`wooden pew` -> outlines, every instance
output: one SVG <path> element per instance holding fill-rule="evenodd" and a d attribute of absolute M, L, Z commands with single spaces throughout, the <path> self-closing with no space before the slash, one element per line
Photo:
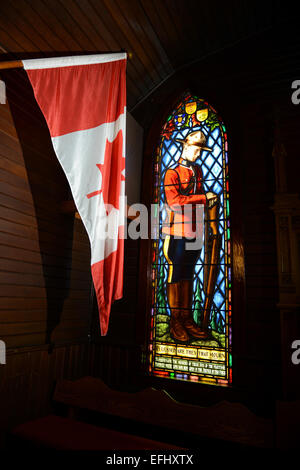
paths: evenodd
<path fill-rule="evenodd" d="M 242 404 L 223 401 L 212 406 L 204 407 L 180 403 L 174 400 L 164 391 L 160 391 L 150 388 L 134 393 L 122 392 L 110 389 L 102 380 L 91 377 L 85 377 L 75 381 L 64 380 L 57 383 L 54 395 L 54 402 L 66 408 L 69 416 L 78 418 L 83 417 L 99 416 L 99 423 L 103 422 L 106 415 L 106 424 L 115 425 L 134 432 L 144 432 L 151 429 L 158 436 L 170 437 L 173 443 L 186 445 L 190 443 L 195 446 L 208 440 L 215 440 L 224 447 L 235 444 L 241 446 L 250 446 L 260 448 L 272 448 L 274 444 L 274 427 L 271 419 L 258 417 Z"/>
<path fill-rule="evenodd" d="M 28 422 L 21 424 L 14 428 L 9 437 L 8 442 L 8 450 L 24 449 L 25 450 L 37 448 L 64 450 L 97 451 L 108 450 L 169 450 L 180 449 L 180 447 L 130 434 L 114 430 L 77 421 L 73 419 L 53 415 L 50 415 Z"/>

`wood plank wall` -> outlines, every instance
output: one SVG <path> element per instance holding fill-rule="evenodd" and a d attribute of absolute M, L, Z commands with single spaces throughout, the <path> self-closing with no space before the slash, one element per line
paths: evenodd
<path fill-rule="evenodd" d="M 107 336 L 100 337 L 99 316 L 97 308 L 94 302 L 92 329 L 91 327 L 92 337 L 90 371 L 93 376 L 100 377 L 109 385 L 114 388 L 133 390 L 143 387 L 143 380 L 141 380 L 142 366 L 142 353 L 141 346 L 137 340 L 136 324 L 137 318 L 137 306 L 139 283 L 139 240 L 126 239 L 124 246 L 124 275 L 123 298 L 115 302 L 112 306 L 108 331 Z"/>
<path fill-rule="evenodd" d="M 241 385 L 256 390 L 262 389 L 266 393 L 274 396 L 280 394 L 280 384 L 275 378 L 280 376 L 280 331 L 279 312 L 277 308 L 278 294 L 277 260 L 275 218 L 271 208 L 274 201 L 275 186 L 274 165 L 272 154 L 274 131 L 268 112 L 268 107 L 258 103 L 252 103 L 242 109 L 241 118 L 244 124 L 241 138 L 243 143 L 242 184 L 243 218 L 241 222 L 243 229 L 245 261 L 245 287 L 246 291 L 244 345 L 239 362 L 240 369 L 244 369 L 248 373 L 241 373 Z M 249 377 L 252 384 L 249 386 Z"/>
<path fill-rule="evenodd" d="M 108 335 L 104 338 L 100 337 L 99 316 L 95 298 L 91 297 L 90 250 L 87 235 L 80 220 L 60 212 L 60 203 L 70 197 L 68 185 L 52 148 L 47 127 L 32 94 L 31 88 L 24 71 L 12 71 L 1 74 L 7 85 L 8 103 L 0 106 L 0 340 L 5 341 L 7 349 L 6 365 L 0 365 L 0 429 L 6 429 L 17 423 L 49 412 L 52 392 L 56 381 L 63 378 L 77 378 L 84 375 L 92 375 L 103 378 L 110 386 L 130 388 L 136 379 L 136 372 L 141 356 L 140 351 L 135 345 L 135 321 L 137 296 L 139 241 L 125 239 L 124 286 L 124 297 L 113 305 Z M 134 190 L 130 188 L 133 195 L 137 192 L 138 181 L 133 181 Z M 50 332 L 54 350 L 49 349 Z M 135 154 L 132 164 L 137 165 Z"/>
<path fill-rule="evenodd" d="M 5 342 L 7 350 L 6 365 L 0 365 L 0 418 L 2 428 L 45 413 L 49 410 L 50 397 L 56 380 L 67 377 L 77 378 L 88 373 L 88 337 L 91 313 L 90 298 L 91 287 L 89 242 L 81 221 L 60 212 L 60 203 L 69 196 L 68 184 L 53 151 L 47 127 L 36 103 L 29 83 L 24 71 L 12 71 L 1 74 L 6 83 L 8 103 L 0 106 L 0 339 Z M 53 350 L 48 351 L 50 340 Z"/>
<path fill-rule="evenodd" d="M 90 345 L 86 342 L 55 347 L 50 355 L 47 347 L 42 346 L 12 349 L 8 350 L 6 365 L 0 366 L 0 394 L 1 398 L 0 409 L 0 448 L 5 445 L 6 432 L 19 423 L 31 420 L 53 412 L 51 401 L 56 382 L 63 379 L 74 380 L 86 375 L 89 368 L 90 358 Z"/>
<path fill-rule="evenodd" d="M 60 203 L 67 198 L 68 184 L 52 149 L 48 129 L 33 97 L 32 92 L 24 71 L 6 73 L 8 104 L 0 106 L 0 252 L 1 259 L 0 286 L 0 319 L 1 325 L 0 336 L 6 343 L 8 348 L 14 347 L 43 344 L 53 330 L 53 341 L 76 341 L 86 338 L 89 321 L 89 304 L 91 284 L 89 262 L 90 251 L 87 237 L 81 222 L 60 212 Z"/>

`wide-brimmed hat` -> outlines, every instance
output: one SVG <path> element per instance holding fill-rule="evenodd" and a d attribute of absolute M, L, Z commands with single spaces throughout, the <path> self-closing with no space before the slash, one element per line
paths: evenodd
<path fill-rule="evenodd" d="M 206 145 L 206 138 L 202 131 L 194 131 L 189 134 L 184 138 L 186 139 L 175 139 L 176 141 L 181 143 L 184 144 L 196 146 L 200 147 L 203 150 L 212 151 L 212 149 L 208 147 L 204 146 Z"/>

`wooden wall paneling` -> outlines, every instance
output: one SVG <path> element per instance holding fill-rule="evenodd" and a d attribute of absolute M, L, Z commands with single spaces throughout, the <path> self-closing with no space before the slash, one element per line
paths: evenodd
<path fill-rule="evenodd" d="M 92 36 L 97 44 L 97 46 L 98 50 L 109 51 L 115 51 L 120 50 L 121 46 L 116 39 L 113 32 L 109 31 L 105 21 L 103 19 L 101 13 L 99 16 L 97 8 L 95 8 L 89 0 L 76 0 L 72 2 L 72 7 L 73 11 L 77 10 L 77 15 L 73 15 L 78 18 L 78 14 L 80 11 L 80 19 L 84 14 L 84 24 L 88 25 L 88 30 L 92 32 Z M 99 3 L 99 8 L 103 10 L 103 4 L 102 7 Z M 68 8 L 70 8 L 70 1 L 68 4 Z M 102 47 L 98 47 L 99 42 Z"/>
<path fill-rule="evenodd" d="M 204 28 L 201 27 L 200 24 L 206 23 L 207 24 L 211 22 L 211 9 L 208 15 L 205 5 L 201 5 L 201 13 L 198 17 L 200 21 L 199 27 L 191 27 L 195 19 L 195 11 L 191 8 L 186 8 L 186 3 L 176 0 L 176 8 L 171 8 L 171 2 L 168 0 L 167 4 L 177 28 L 180 33 L 181 41 L 189 44 L 189 48 L 185 47 L 186 53 L 185 61 L 193 60 L 195 56 L 195 48 L 201 48 L 202 54 L 209 49 L 214 38 L 207 35 Z M 221 18 L 224 24 L 228 20 L 229 15 Z M 227 28 L 227 34 L 229 35 L 233 29 Z M 220 7 L 220 2 L 217 7 Z"/>
<path fill-rule="evenodd" d="M 45 169 L 45 165 L 43 165 L 44 162 L 41 158 L 36 152 L 32 151 L 31 154 L 34 160 L 38 163 L 35 171 L 31 173 L 31 178 L 30 183 L 40 188 L 44 187 L 43 188 L 43 193 L 48 196 L 48 200 L 52 198 L 56 191 L 61 190 L 61 186 L 57 180 L 57 168 L 50 164 L 46 166 L 48 166 L 48 173 Z M 20 165 L 10 161 L 9 159 L 4 156 L 2 159 L 1 168 L 4 171 L 11 173 L 23 180 L 28 181 L 26 170 L 23 166 L 23 169 Z M 17 186 L 19 187 L 20 185 L 16 179 Z M 5 173 L 2 172 L 3 178 L 4 180 Z M 42 169 L 39 172 L 39 167 Z M 24 183 L 21 183 L 23 186 L 24 188 Z M 47 159 L 45 162 L 47 165 Z"/>
<path fill-rule="evenodd" d="M 10 90 L 14 90 L 13 101 L 0 110 L 0 139 L 1 143 L 0 186 L 0 256 L 3 260 L 3 270 L 0 276 L 0 295 L 1 317 L 0 334 L 7 343 L 7 348 L 42 344 L 49 339 L 50 331 L 52 331 L 58 343 L 87 339 L 89 320 L 90 288 L 91 281 L 89 260 L 90 250 L 87 237 L 82 226 L 74 223 L 74 218 L 61 214 L 59 210 L 60 203 L 68 189 L 65 177 L 53 151 L 48 130 L 35 101 L 28 80 L 20 85 L 18 80 L 26 75 L 12 73 L 11 78 L 7 75 L 8 101 L 11 97 Z M 25 88 L 27 93 L 20 93 Z"/>
<path fill-rule="evenodd" d="M 278 126 L 281 140 L 284 145 L 286 153 L 285 166 L 287 182 L 287 189 L 289 193 L 298 193 L 300 196 L 299 176 L 300 168 L 300 159 L 296 157 L 299 153 L 298 149 L 299 109 L 299 105 L 294 105 L 290 99 L 287 100 L 283 98 L 277 105 L 274 111 L 275 112 L 275 116 L 278 122 Z M 296 57 L 297 52 L 293 51 Z"/>
<path fill-rule="evenodd" d="M 177 90 L 186 83 L 191 82 L 195 93 L 207 99 L 218 109 L 227 127 L 230 155 L 232 232 L 233 236 L 235 257 L 245 256 L 244 280 L 240 284 L 240 294 L 234 293 L 234 343 L 236 388 L 242 392 L 238 399 L 242 399 L 243 392 L 253 394 L 252 400 L 262 410 L 266 403 L 269 413 L 274 403 L 274 396 L 280 395 L 280 351 L 279 316 L 276 304 L 278 299 L 278 286 L 276 260 L 276 240 L 274 218 L 271 209 L 275 191 L 272 151 L 272 100 L 290 102 L 290 81 L 286 78 L 292 74 L 291 63 L 287 67 L 288 73 L 280 84 L 277 78 L 284 58 L 284 53 L 278 61 L 273 61 L 276 49 L 272 51 L 271 56 L 267 54 L 267 62 L 263 63 L 262 58 L 272 42 L 271 37 L 264 44 L 264 49 L 248 44 L 249 50 L 245 47 L 244 54 L 247 59 L 247 64 L 236 67 L 234 57 L 243 46 L 237 46 L 231 57 L 227 56 L 228 62 L 227 67 L 230 71 L 224 78 L 224 69 L 218 66 L 223 64 L 221 55 L 209 58 L 200 66 L 195 66 L 171 80 L 134 113 L 135 118 L 148 127 L 150 116 L 158 121 L 163 114 L 162 101 L 171 100 Z M 149 136 L 150 148 L 146 147 L 144 161 L 145 182 L 142 193 L 146 196 L 152 186 L 149 177 L 151 160 L 155 142 L 153 137 Z M 209 84 L 206 75 L 201 74 L 201 70 L 209 70 L 209 76 L 214 79 Z M 146 264 L 146 253 L 142 252 L 142 267 Z M 142 276 L 147 277 L 141 266 L 140 283 L 143 283 Z M 145 312 L 145 295 L 143 295 L 143 305 L 140 316 Z M 291 153 L 297 154 L 296 138 Z M 260 398 L 255 391 L 260 389 L 264 391 Z M 144 113 L 147 107 L 152 110 L 149 114 Z M 295 115 L 295 110 L 290 110 L 291 115 Z M 235 274 L 239 276 L 239 265 Z M 259 56 L 252 53 L 259 50 Z M 298 121 L 294 120 L 295 128 Z M 150 133 L 154 130 L 150 126 Z M 269 392 L 271 399 L 267 398 Z"/>
<path fill-rule="evenodd" d="M 0 310 L 1 333 L 7 325 L 13 325 L 17 323 L 27 322 L 28 324 L 32 322 L 39 322 L 43 321 L 45 325 L 46 317 L 46 311 L 41 308 L 30 309 L 22 308 L 21 310 L 15 309 Z M 71 321 L 73 318 L 75 322 L 78 321 L 85 321 L 86 313 L 84 309 L 80 311 L 73 307 L 64 305 L 64 309 L 62 315 L 62 320 L 67 320 Z M 73 305 L 75 302 L 73 300 Z"/>
<path fill-rule="evenodd" d="M 173 71 L 173 69 L 169 62 L 168 57 L 158 38 L 157 33 L 153 28 L 140 2 L 136 0 L 133 1 L 129 2 L 126 10 L 126 17 L 127 21 L 142 45 L 148 45 L 144 49 L 147 53 L 151 61 L 152 65 L 158 72 L 162 80 Z M 118 7 L 122 10 L 122 1 L 117 0 Z M 135 47 L 138 45 L 135 41 Z M 137 52 L 139 55 L 139 51 L 137 48 Z"/>
<path fill-rule="evenodd" d="M 109 11 L 109 9 L 105 8 L 101 5 L 95 0 L 89 0 L 97 14 L 99 18 L 100 17 L 107 29 L 111 33 L 121 46 L 120 47 L 128 52 L 132 52 L 133 56 L 133 60 L 129 63 L 128 67 L 128 71 L 131 75 L 132 72 L 132 79 L 136 84 L 136 86 L 142 88 L 145 94 L 151 85 L 153 85 L 153 81 L 150 76 L 147 72 L 139 56 L 135 52 L 134 43 L 130 42 L 125 33 L 121 28 L 119 28 L 115 20 L 113 13 Z"/>
<path fill-rule="evenodd" d="M 51 156 L 51 152 L 45 152 L 45 145 L 48 145 L 45 141 L 45 135 L 50 132 L 40 123 L 45 121 L 43 115 L 37 106 L 34 96 L 33 91 L 26 72 L 23 68 L 14 69 L 1 70 L 1 76 L 6 85 L 7 99 L 7 103 L 6 105 L 9 109 L 11 115 L 10 120 L 12 117 L 18 132 L 19 128 L 17 124 L 18 121 L 22 121 L 24 126 L 28 131 L 33 122 L 40 128 L 40 132 L 35 136 L 30 133 L 23 132 L 23 140 L 31 142 L 34 138 L 34 144 L 33 148 L 36 152 L 38 149 L 36 143 L 41 141 L 42 143 L 40 147 L 43 158 L 49 158 L 49 153 Z M 2 61 L 7 60 L 6 55 L 1 56 Z M 16 108 L 17 112 L 13 112 Z"/>
<path fill-rule="evenodd" d="M 47 348 L 21 348 L 18 350 L 9 350 L 7 357 L 7 364 L 0 369 L 0 391 L 1 395 L 0 412 L 1 417 L 0 424 L 0 448 L 5 440 L 5 432 L 9 429 L 13 428 L 16 424 L 42 416 L 51 413 L 51 402 L 56 382 L 60 380 L 67 379 L 72 380 L 89 375 L 89 346 L 85 343 L 80 343 L 67 346 L 55 347 L 51 355 L 48 353 Z"/>
<path fill-rule="evenodd" d="M 78 354 L 76 354 L 77 360 L 77 365 L 75 369 L 74 370 L 73 375 L 80 374 L 78 375 L 83 376 L 90 373 L 88 368 L 90 367 L 90 363 L 88 361 L 89 356 L 88 354 L 88 350 L 89 346 L 88 344 L 83 348 L 82 348 L 80 344 L 76 345 L 78 352 Z"/>
<path fill-rule="evenodd" d="M 62 23 L 64 28 L 68 30 L 72 36 L 76 37 L 79 42 L 82 49 L 87 50 L 109 51 L 105 42 L 99 33 L 94 28 L 87 17 L 83 8 L 78 4 L 72 0 L 65 0 L 59 7 L 56 13 Z"/>
<path fill-rule="evenodd" d="M 50 28 L 47 21 L 47 17 L 43 17 L 35 11 L 30 2 L 29 4 L 26 0 L 19 0 L 17 3 L 10 0 L 7 3 L 12 11 L 13 18 L 20 16 L 25 19 L 23 20 L 29 25 L 28 34 L 34 39 L 37 44 L 41 44 L 41 50 L 44 50 L 39 38 L 34 35 L 42 36 L 42 38 L 50 48 L 50 50 L 60 51 L 64 51 L 68 50 L 67 44 L 61 39 L 57 36 L 56 31 Z"/>
<path fill-rule="evenodd" d="M 0 236 L 1 242 L 6 246 L 3 249 L 3 255 L 5 255 L 5 251 L 9 246 L 9 250 L 13 259 L 18 259 L 17 254 L 23 261 L 31 261 L 30 255 L 27 251 L 40 253 L 39 246 L 39 241 L 30 230 L 24 226 L 20 226 L 20 224 L 16 224 L 4 221 L 0 225 L 1 229 L 7 233 L 2 232 Z M 70 253 L 67 257 L 65 251 L 65 244 L 58 245 L 56 250 L 49 242 L 50 249 L 47 249 L 47 244 L 44 244 L 44 249 L 42 253 L 48 256 L 63 255 L 64 260 L 69 260 L 70 266 L 72 257 Z M 80 266 L 80 262 L 85 262 L 79 251 L 74 257 L 74 261 Z M 36 262 L 39 259 L 35 253 L 32 260 Z M 16 233 L 17 235 L 11 235 L 9 232 Z M 62 266 L 62 261 L 57 264 Z M 22 254 L 22 250 L 27 250 L 24 252 Z M 53 237 L 53 241 L 55 241 L 55 237 Z M 14 232 L 11 231 L 15 228 Z M 5 213 L 4 209 L 2 213 Z"/>
<path fill-rule="evenodd" d="M 18 53 L 23 52 L 24 50 L 21 39 L 14 38 L 7 32 L 2 28 L 0 28 L 0 38 L 1 50 L 7 52 L 8 50 L 11 51 Z M 1 46 L 5 43 L 5 48 Z"/>
<path fill-rule="evenodd" d="M 135 344 L 135 320 L 137 313 L 138 283 L 139 240 L 124 239 L 124 273 L 123 298 L 117 301 L 112 304 L 108 333 L 106 337 L 101 337 L 99 326 L 99 313 L 96 304 L 96 299 L 94 299 L 94 305 L 92 325 L 92 334 L 93 340 L 100 344 L 116 346 L 119 345 L 124 348 L 131 347 Z"/>
<path fill-rule="evenodd" d="M 4 258 L 2 261 L 1 267 L 4 272 L 10 272 L 21 273 L 25 274 L 29 272 L 36 275 L 41 275 L 41 267 L 40 263 L 36 264 L 28 263 L 17 260 L 13 260 Z M 75 270 L 73 265 L 72 270 L 71 276 L 72 280 L 82 280 L 86 281 L 87 276 L 86 274 L 86 270 Z M 48 271 L 49 277 L 57 277 L 57 273 L 56 266 L 48 266 Z M 58 276 L 59 277 L 61 280 L 61 276 Z"/>
<path fill-rule="evenodd" d="M 45 293 L 45 289 L 39 287 L 22 285 L 17 290 L 15 285 L 6 284 L 1 286 L 0 287 L 0 297 L 5 295 L 9 297 L 19 297 L 23 299 L 30 297 L 37 299 L 40 298 L 44 298 Z M 56 288 L 48 288 L 48 293 L 52 298 L 57 299 L 64 299 L 64 289 L 59 289 L 56 284 Z M 77 290 L 72 293 L 72 299 L 77 299 L 86 300 L 89 296 L 89 290 Z"/>
<path fill-rule="evenodd" d="M 45 19 L 47 18 L 47 24 L 49 28 L 55 33 L 55 35 L 63 41 L 69 50 L 81 50 L 81 47 L 76 37 L 71 35 L 61 22 L 57 14 L 58 11 L 61 6 L 57 1 L 55 6 L 51 6 L 48 2 L 47 5 L 44 1 L 36 0 L 31 0 L 30 5 L 35 12 L 42 18 Z"/>
<path fill-rule="evenodd" d="M 24 226 L 17 224 L 7 222 L 3 222 L 0 226 L 2 230 L 6 230 L 9 232 L 16 228 L 14 232 L 17 236 L 10 233 L 0 232 L 0 240 L 2 244 L 10 247 L 14 247 L 20 250 L 28 250 L 32 252 L 40 252 L 39 247 L 39 241 L 37 237 L 31 236 L 29 235 L 30 238 L 26 238 L 26 232 L 24 233 L 25 229 L 21 230 Z M 78 246 L 78 249 L 74 249 L 74 253 L 66 253 L 67 242 L 57 244 L 56 248 L 53 248 L 53 242 L 55 242 L 55 235 L 52 240 L 44 239 L 44 249 L 43 254 L 50 256 L 62 256 L 66 261 L 69 260 L 69 264 L 71 267 L 71 260 L 77 261 L 78 266 L 85 264 L 87 257 L 80 252 L 80 247 L 86 253 L 88 249 L 87 245 Z M 29 255 L 25 259 L 30 260 Z M 18 235 L 18 229 L 20 226 L 19 233 Z M 45 239 L 47 235 L 45 231 Z M 26 253 L 23 255 L 26 257 Z"/>
<path fill-rule="evenodd" d="M 0 151 L 1 155 L 5 156 L 6 158 L 16 162 L 19 162 L 22 157 L 22 153 L 20 145 L 18 141 L 13 139 L 12 139 L 7 135 L 0 129 L 1 134 L 0 147 Z M 6 105 L 0 105 L 3 106 L 8 106 Z"/>
<path fill-rule="evenodd" d="M 62 347 L 60 348 L 56 348 L 55 351 L 56 352 L 54 360 L 54 368 L 53 370 L 54 376 L 57 380 L 57 381 L 61 380 L 62 377 L 65 376 L 64 370 L 64 366 L 66 359 L 66 348 Z"/>
<path fill-rule="evenodd" d="M 26 26 L 27 26 L 20 15 L 16 15 L 10 10 L 9 5 L 5 4 L 5 11 L 3 11 L 3 3 L 0 6 L 0 28 L 6 32 L 10 37 L 14 38 L 18 38 L 17 40 L 24 50 L 29 50 L 33 52 L 41 50 L 40 47 L 42 48 L 46 45 L 42 38 L 39 36 L 40 45 L 37 47 L 34 36 L 34 31 L 32 35 L 29 35 Z"/>
<path fill-rule="evenodd" d="M 244 340 L 243 352 L 239 359 L 239 366 L 238 371 L 241 380 L 240 385 L 254 391 L 260 388 L 265 391 L 261 395 L 262 401 L 271 404 L 275 395 L 279 393 L 278 383 L 274 378 L 280 374 L 280 364 L 278 360 L 279 340 L 278 330 L 279 326 L 276 306 L 277 284 L 274 222 L 270 208 L 274 192 L 273 184 L 273 172 L 269 165 L 272 161 L 269 134 L 269 116 L 265 111 L 268 107 L 258 106 L 254 103 L 243 105 L 240 116 L 242 124 L 241 128 L 242 170 L 241 179 L 243 212 L 242 216 L 245 260 L 245 293 Z M 268 402 L 267 393 L 270 398 Z"/>
<path fill-rule="evenodd" d="M 25 169 L 21 169 L 19 165 L 9 163 L 9 160 L 4 157 L 3 156 L 1 165 L 4 169 L 0 168 L 0 174 L 1 180 L 8 183 L 12 185 L 11 195 L 14 196 L 14 190 L 18 194 L 18 190 L 22 189 L 26 191 L 29 187 L 28 180 Z M 47 178 L 42 179 L 43 174 L 39 175 L 37 171 L 34 171 L 32 175 L 32 182 L 30 179 L 30 186 L 34 186 L 35 188 L 40 189 L 44 196 L 44 201 L 39 203 L 40 205 L 44 203 L 43 208 L 48 205 L 49 210 L 57 213 L 56 206 L 58 203 L 58 201 L 52 200 L 57 192 L 62 189 L 58 183 Z M 47 212 L 44 216 L 43 212 L 41 215 L 43 218 L 47 217 Z M 24 171 L 24 175 L 17 174 Z M 23 193 L 19 199 L 23 200 Z M 44 179 L 44 185 L 42 184 Z M 51 168 L 49 172 L 51 173 Z M 30 198 L 30 194 L 28 197 Z M 52 204 L 50 205 L 50 201 Z"/>
<path fill-rule="evenodd" d="M 26 201 L 32 205 L 32 197 L 28 189 L 28 185 L 24 179 L 11 174 L 11 173 L 4 170 L 0 169 L 0 177 L 2 194 L 5 190 L 5 195 L 8 195 L 20 201 Z"/>
<path fill-rule="evenodd" d="M 20 7 L 23 2 L 13 2 L 13 4 L 8 1 L 5 4 L 5 11 L 3 11 L 3 4 L 0 5 L 1 22 L 0 24 L 3 29 L 13 32 L 15 37 L 22 31 L 25 39 L 32 44 L 31 50 L 34 50 L 35 44 L 38 50 L 43 51 L 51 50 L 51 47 L 43 35 L 38 32 L 27 20 L 25 15 L 21 14 Z M 25 46 L 26 42 L 21 42 Z M 12 30 L 11 25 L 14 25 Z M 16 9 L 18 13 L 16 15 Z M 28 9 L 30 8 L 28 4 Z M 31 21 L 33 19 L 31 16 Z"/>
<path fill-rule="evenodd" d="M 164 49 L 168 52 L 168 57 L 174 67 L 176 61 L 176 57 L 182 57 L 186 48 L 185 46 L 185 42 L 180 41 L 180 38 L 173 22 L 170 15 L 169 10 L 165 3 L 146 0 L 142 0 L 142 4 L 145 11 L 153 26 Z M 173 46 L 176 44 L 176 47 Z"/>
<path fill-rule="evenodd" d="M 25 168 L 18 164 L 12 162 L 7 158 L 5 156 L 1 155 L 1 160 L 0 167 L 3 171 L 2 174 L 3 180 L 6 174 L 6 173 L 13 174 L 13 175 L 23 179 L 27 180 L 27 177 Z"/>
<path fill-rule="evenodd" d="M 1 130 L 10 136 L 16 139 L 17 139 L 17 135 L 15 127 L 7 113 L 0 113 L 0 126 Z"/>
<path fill-rule="evenodd" d="M 202 5 L 201 12 L 201 16 L 196 9 L 198 7 L 194 4 L 194 8 L 187 8 L 187 5 L 182 2 L 176 3 L 176 5 L 172 5 L 172 1 L 168 1 L 164 2 L 164 12 L 160 12 L 160 4 L 156 0 L 157 9 L 165 25 L 168 32 L 174 27 L 175 36 L 174 38 L 175 42 L 182 45 L 179 50 L 179 54 L 174 57 L 177 66 L 180 66 L 184 63 L 189 62 L 195 58 L 200 52 L 204 53 L 208 38 L 204 38 L 205 35 L 203 29 L 200 25 L 205 21 L 205 6 Z M 198 16 L 200 22 L 199 27 L 191 27 L 194 21 L 194 15 Z M 211 17 L 214 9 L 214 4 L 210 4 L 210 16 L 209 21 L 212 21 Z M 214 37 L 210 37 L 210 41 L 214 42 Z"/>
<path fill-rule="evenodd" d="M 49 274 L 44 277 L 48 278 L 49 276 L 54 277 L 52 274 L 54 268 L 63 270 L 64 266 L 66 274 L 71 268 L 71 267 L 87 273 L 87 264 L 84 259 L 81 262 L 76 259 L 66 265 L 66 258 L 55 258 L 52 254 L 43 253 L 43 260 L 45 261 L 45 265 L 49 270 Z M 32 262 L 39 264 L 41 263 L 41 258 L 40 254 L 19 249 L 6 246 L 0 247 L 0 252 L 4 258 L 8 257 L 9 259 L 18 260 L 24 261 L 31 264 Z M 56 277 L 60 277 L 61 277 L 61 273 L 56 273 Z"/>
<path fill-rule="evenodd" d="M 140 2 L 133 0 L 123 1 L 69 0 L 65 2 L 58 0 L 47 2 L 45 0 L 17 1 L 10 0 L 1 4 L 0 35 L 1 49 L 16 57 L 19 53 L 46 55 L 50 53 L 68 52 L 112 51 L 127 50 L 131 57 L 128 63 L 128 102 L 132 108 L 143 99 L 175 70 L 180 68 L 255 35 L 265 32 L 267 28 L 273 27 L 281 30 L 293 20 L 293 11 L 281 2 L 268 2 L 258 7 L 257 2 L 247 5 L 243 3 L 236 5 L 233 1 L 222 4 L 203 5 L 195 1 L 186 4 L 175 0 L 166 2 L 144 0 Z M 283 33 L 277 37 L 282 41 Z"/>
<path fill-rule="evenodd" d="M 151 58 L 148 50 L 152 47 L 150 43 L 142 44 L 141 39 L 136 33 L 131 26 L 128 20 L 126 13 L 121 10 L 115 0 L 104 0 L 104 3 L 108 11 L 109 11 L 113 18 L 117 27 L 122 30 L 136 54 L 140 59 L 142 63 L 146 70 L 146 73 L 151 77 L 154 82 L 161 79 L 156 69 L 157 64 L 154 63 Z"/>
<path fill-rule="evenodd" d="M 0 190 L 7 207 L 15 207 L 15 204 L 18 204 L 18 207 L 25 211 L 23 213 L 31 215 L 35 212 L 32 206 L 32 198 L 31 193 L 27 191 L 15 185 L 16 179 L 11 174 L 0 169 L 0 177 L 1 185 Z"/>
<path fill-rule="evenodd" d="M 115 31 L 110 31 L 105 20 L 103 18 L 103 5 L 99 13 L 97 9 L 97 5 L 93 6 L 89 0 L 81 0 L 76 2 L 84 15 L 86 16 L 88 21 L 93 28 L 97 35 L 95 38 L 96 43 L 98 44 L 100 38 L 103 42 L 103 48 L 98 48 L 95 50 L 112 51 L 119 51 L 125 49 L 116 38 Z M 131 106 L 131 100 L 136 101 L 143 88 L 140 83 L 134 64 L 130 57 L 128 57 L 127 64 L 127 87 L 128 93 L 127 97 L 129 106 Z M 93 32 L 93 38 L 95 35 Z"/>

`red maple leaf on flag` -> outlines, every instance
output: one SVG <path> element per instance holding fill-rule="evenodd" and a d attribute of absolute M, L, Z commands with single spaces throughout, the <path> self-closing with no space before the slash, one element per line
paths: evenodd
<path fill-rule="evenodd" d="M 86 195 L 88 199 L 97 195 L 103 194 L 103 199 L 108 214 L 112 207 L 112 206 L 119 210 L 119 201 L 121 181 L 125 181 L 125 177 L 122 173 L 125 168 L 125 158 L 123 158 L 123 134 L 121 129 L 115 139 L 111 142 L 106 138 L 106 144 L 103 164 L 96 164 L 102 175 L 102 188 Z"/>

